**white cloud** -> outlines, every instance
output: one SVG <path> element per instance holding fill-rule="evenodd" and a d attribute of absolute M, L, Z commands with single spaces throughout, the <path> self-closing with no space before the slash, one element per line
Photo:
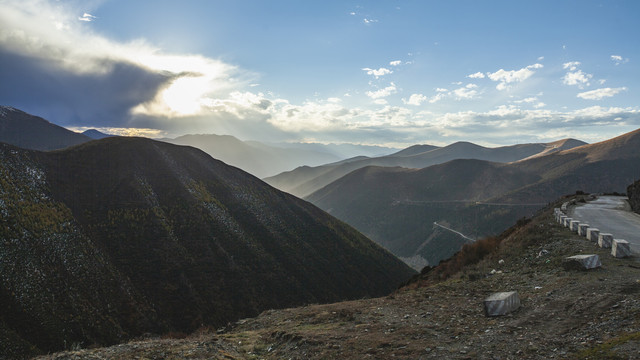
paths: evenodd
<path fill-rule="evenodd" d="M 425 95 L 421 94 L 413 94 L 409 97 L 409 101 L 403 98 L 402 100 L 404 104 L 409 105 L 419 106 L 424 102 L 428 100 L 428 99 Z"/>
<path fill-rule="evenodd" d="M 104 79 L 114 72 L 114 68 L 125 66 L 126 72 L 116 73 L 129 90 L 149 89 L 151 96 L 126 109 L 135 109 L 136 115 L 130 118 L 124 116 L 120 123 L 94 127 L 125 134 L 128 126 L 136 127 L 128 133 L 153 134 L 158 131 L 174 132 L 229 133 L 243 138 L 266 139 L 273 137 L 313 137 L 326 140 L 340 140 L 345 142 L 366 141 L 373 143 L 396 142 L 416 143 L 434 134 L 449 136 L 440 141 L 447 141 L 454 136 L 470 141 L 483 138 L 512 143 L 514 139 L 575 137 L 573 130 L 578 127 L 609 125 L 619 133 L 622 126 L 640 126 L 640 110 L 636 108 L 614 108 L 592 107 L 575 111 L 556 111 L 543 109 L 544 103 L 532 97 L 523 99 L 523 110 L 513 104 L 498 107 L 486 112 L 467 111 L 444 113 L 429 113 L 408 105 L 433 103 L 446 99 L 473 99 L 482 95 L 477 85 L 459 83 L 446 89 L 437 87 L 432 97 L 417 93 L 403 100 L 407 108 L 388 105 L 386 97 L 399 92 L 394 83 L 365 93 L 378 105 L 367 108 L 352 106 L 348 102 L 358 100 L 353 89 L 354 97 L 328 98 L 295 104 L 269 93 L 245 91 L 257 82 L 253 75 L 228 63 L 198 55 L 170 54 L 144 40 L 134 40 L 127 43 L 116 42 L 94 32 L 88 25 L 76 20 L 81 12 L 59 10 L 74 2 L 51 2 L 24 0 L 0 1 L 0 46 L 5 53 L 15 53 L 25 58 L 41 60 L 53 69 L 52 74 L 70 73 L 74 80 L 83 77 Z M 536 64 L 517 70 L 484 73 L 503 87 L 526 80 L 543 65 Z M 158 77 L 157 83 L 132 88 L 135 78 L 127 79 L 131 71 L 142 71 Z M 581 98 L 596 99 L 614 95 L 627 88 L 608 89 L 582 93 Z M 122 98 L 129 95 L 124 92 L 112 92 Z M 381 69 L 367 69 L 374 76 Z M 77 93 L 68 93 L 70 98 Z"/>
<path fill-rule="evenodd" d="M 202 103 L 209 97 L 224 94 L 244 83 L 238 78 L 233 77 L 240 74 L 236 67 L 218 60 L 196 55 L 169 54 L 143 40 L 136 40 L 126 43 L 115 42 L 93 32 L 77 22 L 73 16 L 74 10 L 67 8 L 72 3 L 53 4 L 43 1 L 16 1 L 0 3 L 0 45 L 3 49 L 25 57 L 45 60 L 49 71 L 55 71 L 59 74 L 74 74 L 81 77 L 91 77 L 97 75 L 107 78 L 120 67 L 126 66 L 135 67 L 138 72 L 145 72 L 164 79 L 164 86 L 146 89 L 157 92 L 151 101 L 140 103 L 130 109 L 135 113 L 156 116 L 178 116 L 191 115 L 202 112 Z M 91 14 L 85 13 L 82 18 L 92 19 Z M 118 79 L 123 82 L 128 79 Z"/>
<path fill-rule="evenodd" d="M 390 85 L 382 89 L 380 89 L 376 91 L 367 91 L 366 94 L 369 97 L 373 99 L 377 99 L 387 97 L 397 92 L 397 89 L 394 83 L 391 83 Z"/>
<path fill-rule="evenodd" d="M 385 75 L 393 73 L 393 71 L 389 69 L 380 67 L 382 68 L 377 69 L 365 68 L 362 69 L 362 70 L 367 72 L 368 75 L 372 75 L 376 77 L 374 78 L 378 78 Z"/>
<path fill-rule="evenodd" d="M 366 24 L 378 23 L 377 22 L 379 21 L 376 19 L 372 19 L 364 18 L 363 22 Z"/>
<path fill-rule="evenodd" d="M 518 104 L 523 103 L 532 103 L 538 100 L 537 97 L 529 97 L 527 98 L 513 101 L 513 102 Z"/>
<path fill-rule="evenodd" d="M 86 22 L 92 22 L 96 17 L 88 13 L 84 13 L 83 16 L 78 18 L 78 20 Z"/>
<path fill-rule="evenodd" d="M 610 57 L 613 62 L 614 60 L 615 65 L 619 65 L 625 63 L 626 63 L 630 60 L 627 58 L 623 58 L 622 56 L 618 55 L 611 55 Z"/>
<path fill-rule="evenodd" d="M 577 94 L 577 97 L 589 100 L 600 100 L 608 97 L 612 97 L 621 92 L 628 89 L 625 87 L 620 87 L 618 88 L 602 88 L 594 90 L 584 92 Z"/>
<path fill-rule="evenodd" d="M 468 75 L 466 76 L 469 78 L 473 78 L 480 79 L 485 78 L 485 77 L 484 73 L 480 72 L 476 72 L 476 73 Z"/>
<path fill-rule="evenodd" d="M 584 72 L 577 67 L 581 65 L 581 62 L 577 61 L 573 61 L 562 64 L 564 69 L 569 71 L 562 77 L 564 85 L 575 85 L 582 89 L 585 86 L 589 86 L 590 84 L 589 82 L 593 75 Z"/>
<path fill-rule="evenodd" d="M 390 66 L 398 66 L 402 64 L 402 61 L 400 60 L 394 60 L 389 63 Z"/>
<path fill-rule="evenodd" d="M 529 78 L 535 73 L 534 69 L 538 69 L 543 68 L 543 64 L 535 63 L 537 64 L 530 65 L 524 68 L 517 70 L 512 70 L 508 71 L 501 69 L 493 73 L 487 73 L 487 76 L 492 80 L 500 83 L 495 87 L 499 90 L 505 90 L 509 88 L 509 84 L 521 82 Z"/>
<path fill-rule="evenodd" d="M 569 71 L 575 71 L 577 68 L 577 66 L 581 65 L 581 62 L 577 61 L 571 61 L 573 62 L 568 62 L 563 64 L 563 69 L 569 69 Z"/>
<path fill-rule="evenodd" d="M 478 91 L 476 90 L 477 86 L 476 84 L 470 83 L 463 87 L 454 90 L 453 93 L 455 96 L 455 98 L 459 100 L 464 99 L 471 99 L 475 98 L 478 94 Z"/>
<path fill-rule="evenodd" d="M 563 83 L 566 85 L 576 85 L 580 87 L 584 85 L 590 86 L 589 80 L 594 76 L 591 74 L 585 73 L 580 70 L 572 72 L 567 72 L 563 78 Z"/>
<path fill-rule="evenodd" d="M 539 61 L 540 61 L 544 60 L 544 56 L 541 56 L 536 59 Z"/>
<path fill-rule="evenodd" d="M 438 92 L 435 96 L 430 99 L 429 98 L 429 103 L 434 103 L 438 102 L 446 97 L 449 93 L 447 92 Z"/>

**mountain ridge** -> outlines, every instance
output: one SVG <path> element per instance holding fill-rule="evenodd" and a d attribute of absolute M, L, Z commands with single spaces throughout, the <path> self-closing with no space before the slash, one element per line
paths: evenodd
<path fill-rule="evenodd" d="M 201 150 L 142 138 L 111 137 L 49 152 L 31 151 L 0 143 L 0 211 L 3 215 L 0 233 L 5 245 L 0 249 L 4 276 L 0 281 L 0 305 L 12 311 L 0 314 L 0 342 L 18 346 L 24 353 L 33 354 L 68 348 L 75 344 L 113 344 L 145 333 L 190 332 L 202 326 L 222 326 L 241 317 L 252 316 L 265 309 L 386 294 L 413 273 L 404 264 L 352 228 L 309 203 L 270 187 L 257 178 L 212 158 Z M 39 332 L 32 331 L 41 323 Z"/>
<path fill-rule="evenodd" d="M 93 140 L 90 137 L 74 132 L 52 123 L 42 118 L 8 106 L 0 106 L 0 142 L 8 143 L 22 148 L 45 151 L 59 149 Z"/>
<path fill-rule="evenodd" d="M 456 252 L 467 240 L 453 232 L 432 224 L 437 223 L 473 238 L 497 234 L 522 216 L 530 216 L 535 209 L 564 194 L 580 191 L 591 192 L 626 191 L 626 186 L 640 175 L 640 129 L 606 141 L 585 145 L 509 163 L 498 163 L 481 160 L 456 160 L 417 170 L 401 170 L 382 167 L 360 169 L 345 176 L 308 196 L 308 200 L 355 227 L 402 258 L 421 256 L 432 265 Z"/>
<path fill-rule="evenodd" d="M 263 179 L 269 184 L 300 197 L 305 197 L 353 171 L 366 166 L 385 166 L 389 167 L 398 166 L 410 168 L 423 168 L 457 159 L 475 159 L 506 163 L 512 162 L 544 153 L 550 153 L 567 147 L 576 146 L 585 143 L 578 140 L 565 139 L 559 141 L 548 143 L 519 144 L 494 148 L 489 148 L 468 142 L 457 142 L 444 147 L 439 147 L 428 145 L 415 145 L 396 153 L 381 157 L 360 159 L 356 161 L 351 161 L 346 164 L 328 164 L 312 168 L 300 168 Z M 557 145 L 562 142 L 561 148 Z"/>

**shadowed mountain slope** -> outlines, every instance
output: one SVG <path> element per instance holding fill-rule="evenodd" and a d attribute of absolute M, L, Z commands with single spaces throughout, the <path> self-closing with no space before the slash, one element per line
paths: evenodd
<path fill-rule="evenodd" d="M 391 296 L 262 312 L 257 318 L 244 319 L 220 332 L 200 332 L 184 339 L 144 339 L 106 348 L 93 348 L 54 354 L 38 358 L 42 360 L 157 358 L 174 359 L 190 358 L 205 359 L 307 359 L 312 360 L 335 359 L 481 359 L 637 359 L 640 342 L 640 284 L 637 280 L 639 259 L 633 257 L 622 259 L 612 257 L 609 249 L 594 247 L 593 243 L 554 222 L 552 209 L 569 200 L 582 201 L 583 197 L 565 197 L 547 207 L 530 220 L 520 221 L 501 234 L 466 246 L 451 259 L 415 277 Z M 517 291 L 522 305 L 506 316 L 488 317 L 483 310 L 483 302 L 492 292 Z M 582 253 L 597 254 L 603 267 L 586 271 L 569 270 L 563 267 L 566 257 Z"/>
<path fill-rule="evenodd" d="M 189 332 L 203 326 L 220 326 L 239 318 L 255 315 L 266 309 L 387 294 L 413 273 L 408 267 L 354 229 L 306 202 L 272 188 L 253 176 L 216 160 L 199 150 L 146 139 L 114 137 L 91 142 L 64 150 L 44 153 L 24 150 L 0 144 L 0 211 L 2 215 L 0 260 L 2 277 L 0 283 L 0 342 L 16 348 L 2 348 L 5 354 L 30 354 L 68 348 L 75 344 L 112 344 L 144 333 Z"/>
<path fill-rule="evenodd" d="M 458 142 L 441 148 L 428 145 L 416 145 L 387 156 L 373 158 L 355 159 L 346 163 L 328 164 L 310 169 L 305 167 L 264 179 L 268 183 L 280 189 L 291 193 L 297 196 L 304 197 L 342 177 L 355 170 L 368 166 L 378 166 L 391 167 L 398 166 L 408 168 L 422 168 L 458 159 L 473 159 L 504 163 L 516 161 L 543 153 L 550 153 L 562 149 L 581 145 L 586 143 L 577 140 L 568 139 L 550 143 L 523 144 L 493 148 L 488 148 L 466 142 Z"/>
<path fill-rule="evenodd" d="M 80 144 L 92 140 L 90 137 L 63 128 L 39 117 L 28 114 L 15 108 L 4 106 L 0 106 L 0 142 L 11 144 L 26 149 L 41 150 L 45 151 L 65 148 L 70 146 Z"/>
<path fill-rule="evenodd" d="M 467 240 L 453 230 L 472 238 L 496 234 L 523 216 L 529 216 L 538 208 L 561 195 L 578 191 L 595 192 L 625 191 L 628 184 L 640 176 L 640 130 L 600 143 L 577 147 L 507 164 L 473 160 L 456 160 L 418 170 L 375 167 L 364 168 L 349 174 L 308 196 L 310 201 L 353 226 L 400 257 L 407 258 L 420 256 L 433 265 L 454 253 Z"/>

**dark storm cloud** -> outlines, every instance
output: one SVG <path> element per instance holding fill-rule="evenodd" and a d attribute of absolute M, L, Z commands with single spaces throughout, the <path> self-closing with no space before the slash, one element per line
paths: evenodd
<path fill-rule="evenodd" d="M 103 60 L 101 72 L 73 72 L 59 65 L 56 60 L 20 55 L 0 47 L 0 104 L 14 106 L 30 113 L 36 114 L 60 125 L 87 126 L 103 126 L 122 127 L 127 126 L 130 116 L 129 110 L 139 104 L 152 100 L 161 88 L 174 78 L 166 73 L 155 72 L 125 61 Z"/>

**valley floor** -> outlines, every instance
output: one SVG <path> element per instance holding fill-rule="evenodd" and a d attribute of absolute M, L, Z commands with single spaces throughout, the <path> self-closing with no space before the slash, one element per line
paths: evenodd
<path fill-rule="evenodd" d="M 417 359 L 543 359 L 556 358 L 625 359 L 640 358 L 640 262 L 639 258 L 615 259 L 605 250 L 554 223 L 551 214 L 547 211 L 510 236 L 495 253 L 444 282 L 432 285 L 417 282 L 387 297 L 279 310 L 266 311 L 256 318 L 242 320 L 227 329 L 196 334 L 184 339 L 147 339 L 105 348 L 71 351 L 42 357 L 42 359 L 96 359 L 119 358 L 142 359 L 200 358 L 225 359 L 383 359 L 394 358 Z M 482 302 L 492 291 L 518 291 L 522 304 L 520 310 L 506 316 L 490 318 L 484 316 Z M 601 268 L 588 271 L 563 270 L 563 258 L 577 254 L 598 254 L 603 264 Z"/>

